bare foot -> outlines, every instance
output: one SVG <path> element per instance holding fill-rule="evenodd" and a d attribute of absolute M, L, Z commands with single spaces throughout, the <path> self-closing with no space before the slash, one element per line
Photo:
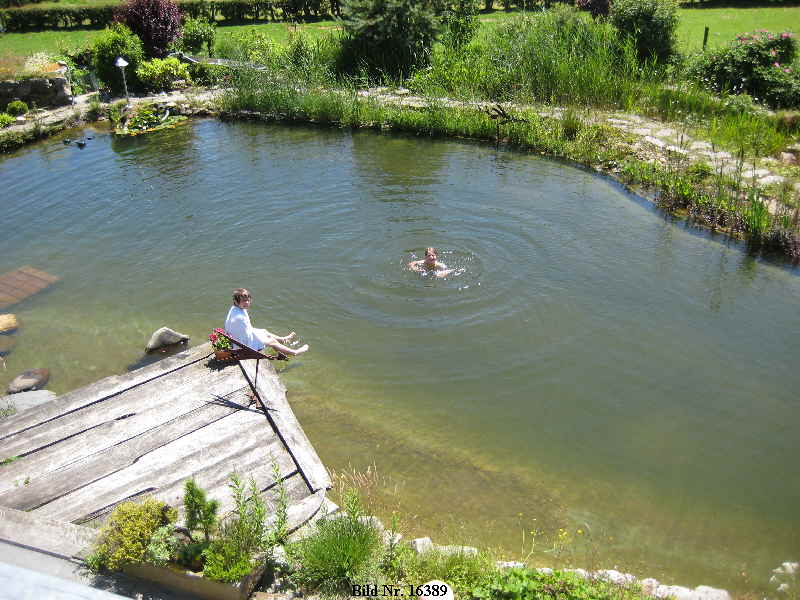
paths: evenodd
<path fill-rule="evenodd" d="M 295 355 L 298 355 L 306 352 L 310 349 L 308 344 L 304 344 L 304 345 L 298 348 L 294 351 Z"/>
<path fill-rule="evenodd" d="M 296 336 L 296 332 L 291 332 L 285 336 L 281 337 L 274 338 L 280 342 L 285 343 L 287 342 Z"/>

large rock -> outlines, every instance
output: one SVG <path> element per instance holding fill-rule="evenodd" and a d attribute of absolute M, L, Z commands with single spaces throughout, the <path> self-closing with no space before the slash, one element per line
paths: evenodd
<path fill-rule="evenodd" d="M 34 391 L 28 391 L 0 397 L 0 408 L 9 404 L 14 406 L 18 412 L 32 408 L 51 401 L 57 397 L 54 392 L 47 390 L 38 390 Z"/>
<path fill-rule="evenodd" d="M 9 354 L 15 345 L 17 340 L 16 336 L 12 335 L 0 335 L 0 356 L 3 356 Z"/>
<path fill-rule="evenodd" d="M 190 337 L 166 327 L 162 327 L 153 333 L 145 349 L 146 353 L 162 347 L 180 343 L 187 343 Z"/>
<path fill-rule="evenodd" d="M 40 389 L 45 386 L 49 379 L 49 370 L 41 368 L 27 370 L 15 377 L 8 386 L 8 393 L 13 394 L 25 391 Z"/>
<path fill-rule="evenodd" d="M 0 314 L 0 333 L 11 331 L 17 329 L 18 323 L 15 314 Z"/>

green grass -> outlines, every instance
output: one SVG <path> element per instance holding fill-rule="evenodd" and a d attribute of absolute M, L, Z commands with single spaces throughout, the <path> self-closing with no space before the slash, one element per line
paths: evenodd
<path fill-rule="evenodd" d="M 713 48 L 723 46 L 732 40 L 740 33 L 762 29 L 778 32 L 788 31 L 800 34 L 800 6 L 771 7 L 723 8 L 701 8 L 681 9 L 678 31 L 679 47 L 686 52 L 701 50 L 702 46 L 704 27 L 709 26 L 708 48 Z"/>

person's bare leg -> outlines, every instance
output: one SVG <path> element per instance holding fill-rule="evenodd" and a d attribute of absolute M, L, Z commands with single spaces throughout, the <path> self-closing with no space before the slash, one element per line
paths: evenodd
<path fill-rule="evenodd" d="M 266 345 L 286 355 L 295 356 L 306 352 L 309 348 L 308 343 L 296 349 L 291 348 L 282 344 L 276 339 L 270 342 Z"/>

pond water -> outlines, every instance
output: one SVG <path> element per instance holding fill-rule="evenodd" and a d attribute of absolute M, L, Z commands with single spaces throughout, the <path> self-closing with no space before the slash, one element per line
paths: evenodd
<path fill-rule="evenodd" d="M 407 512 L 407 536 L 430 533 L 519 555 L 530 551 L 531 531 L 537 531 L 535 562 L 624 569 L 670 583 L 750 589 L 760 586 L 782 561 L 800 559 L 800 476 L 798 454 L 800 279 L 795 270 L 753 259 L 738 245 L 673 222 L 603 178 L 550 160 L 466 143 L 306 128 L 200 121 L 171 131 L 119 141 L 99 130 L 82 150 L 53 139 L 0 160 L 2 223 L 0 273 L 28 264 L 63 278 L 58 284 L 12 308 L 23 325 L 0 378 L 2 387 L 23 368 L 49 367 L 52 389 L 59 393 L 142 364 L 142 349 L 151 332 L 164 324 L 190 335 L 196 344 L 224 320 L 232 287 L 247 286 L 253 294 L 252 321 L 277 332 L 296 330 L 312 352 L 281 367 L 293 406 L 326 465 L 336 470 L 373 466 L 387 487 L 385 498 Z M 444 279 L 422 276 L 404 267 L 430 244 L 440 249 L 440 260 L 463 271 Z"/>

